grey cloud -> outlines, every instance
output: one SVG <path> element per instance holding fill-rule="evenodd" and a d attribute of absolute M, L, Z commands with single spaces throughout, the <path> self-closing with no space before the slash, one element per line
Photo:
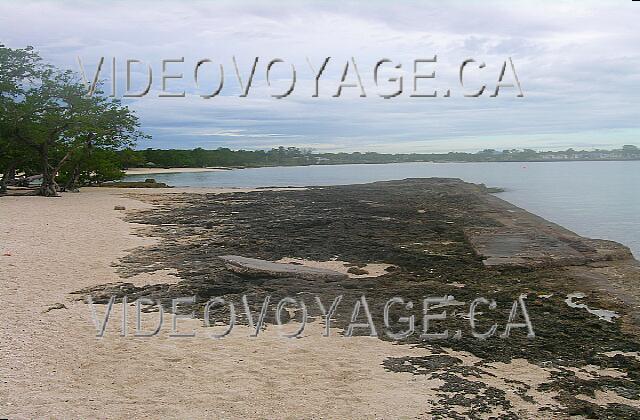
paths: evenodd
<path fill-rule="evenodd" d="M 167 100 L 157 98 L 158 83 L 148 97 L 126 102 L 140 114 L 145 128 L 155 138 L 141 147 L 188 147 L 216 145 L 251 148 L 282 144 L 308 144 L 323 150 L 474 150 L 487 147 L 561 147 L 578 144 L 595 147 L 626 142 L 638 143 L 640 100 L 640 54 L 636 51 L 640 38 L 637 22 L 640 7 L 632 2 L 608 4 L 585 1 L 461 2 L 409 1 L 401 3 L 343 2 L 267 2 L 230 1 L 158 2 L 28 1 L 0 3 L 3 42 L 14 47 L 34 44 L 48 60 L 76 70 L 76 56 L 94 64 L 101 55 L 137 58 L 150 62 L 158 72 L 161 58 L 185 57 L 185 79 L 191 74 L 188 64 L 205 57 L 225 64 L 225 89 L 220 96 L 207 101 L 198 97 L 190 80 L 172 85 L 189 93 L 187 99 Z M 389 101 L 377 97 L 371 74 L 374 63 L 383 56 L 403 64 L 406 93 L 410 86 L 411 58 L 428 58 L 438 53 L 437 80 L 424 85 L 452 89 L 455 98 L 417 99 L 404 95 Z M 240 98 L 230 57 L 236 55 L 245 74 L 253 56 L 284 58 L 297 65 L 299 85 L 291 97 L 281 100 L 270 98 L 261 61 L 250 98 Z M 463 99 L 456 80 L 459 62 L 471 56 L 488 63 L 473 81 L 487 83 L 492 88 L 502 61 L 512 55 L 526 96 L 517 100 L 509 89 L 497 98 Z M 344 61 L 355 55 L 369 98 L 332 98 Z M 326 55 L 335 60 L 321 81 L 323 99 L 311 98 L 312 76 L 305 60 L 308 55 L 317 64 Z"/>

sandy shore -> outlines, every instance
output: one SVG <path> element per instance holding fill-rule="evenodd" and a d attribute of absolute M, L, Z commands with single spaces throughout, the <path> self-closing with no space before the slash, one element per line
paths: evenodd
<path fill-rule="evenodd" d="M 146 207 L 143 203 L 122 197 L 122 191 L 101 188 L 51 199 L 36 197 L 5 197 L 0 199 L 0 230 L 2 237 L 0 263 L 2 293 L 0 299 L 0 351 L 3 355 L 0 367 L 0 417 L 20 418 L 53 417 L 87 418 L 92 417 L 124 418 L 133 416 L 220 417 L 258 416 L 268 418 L 280 413 L 294 417 L 387 417 L 399 415 L 414 417 L 424 410 L 426 394 L 433 384 L 412 375 L 385 372 L 380 362 L 389 355 L 424 354 L 425 350 L 410 350 L 374 339 L 358 338 L 348 340 L 338 337 L 322 338 L 317 324 L 300 340 L 283 339 L 273 331 L 252 340 L 240 327 L 227 339 L 219 341 L 209 339 L 201 321 L 184 322 L 185 331 L 193 328 L 198 334 L 194 339 L 169 338 L 170 317 L 166 316 L 164 333 L 152 339 L 119 336 L 120 308 L 116 308 L 104 338 L 97 340 L 88 305 L 73 300 L 69 293 L 86 287 L 120 280 L 110 264 L 133 247 L 148 245 L 154 241 L 134 235 L 133 226 L 121 220 L 115 205 L 125 206 L 129 209 Z M 176 282 L 171 273 L 162 272 L 133 278 L 136 284 Z M 61 302 L 67 309 L 46 310 Z M 130 318 L 130 332 L 135 329 Z"/>
<path fill-rule="evenodd" d="M 303 339 L 282 339 L 273 328 L 250 340 L 247 329 L 239 327 L 225 340 L 211 340 L 201 320 L 180 320 L 180 331 L 195 331 L 196 338 L 170 338 L 171 318 L 167 314 L 161 335 L 151 338 L 134 338 L 134 316 L 128 317 L 128 336 L 120 337 L 121 305 L 116 305 L 104 338 L 97 339 L 88 304 L 74 300 L 73 291 L 120 280 L 111 264 L 132 248 L 151 245 L 155 240 L 135 235 L 136 225 L 123 221 L 114 206 L 125 206 L 127 210 L 149 208 L 148 204 L 122 196 L 128 190 L 96 188 L 52 199 L 37 197 L 0 197 L 0 289 L 0 351 L 3 355 L 0 365 L 0 417 L 21 418 L 52 417 L 85 418 L 175 417 L 346 418 L 429 418 L 425 411 L 435 402 L 441 381 L 422 375 L 384 370 L 382 363 L 388 357 L 431 355 L 428 350 L 364 337 L 346 339 L 333 332 L 330 338 L 321 337 L 322 324 L 315 322 L 306 328 Z M 483 367 L 488 374 L 480 379 L 505 392 L 514 409 L 523 417 L 537 418 L 539 409 L 558 407 L 552 393 L 540 393 L 534 387 L 548 379 L 552 372 L 522 360 L 513 360 L 510 364 L 496 363 Z M 127 279 L 137 285 L 178 282 L 175 273 L 162 271 Z M 480 360 L 464 352 L 451 353 L 471 366 Z M 534 385 L 524 393 L 512 384 L 514 379 Z M 179 190 L 134 190 L 138 193 L 179 193 Z M 49 310 L 61 304 L 66 308 Z"/>
<path fill-rule="evenodd" d="M 183 173 L 213 172 L 218 171 L 225 171 L 230 169 L 216 168 L 131 168 L 126 170 L 125 171 L 126 175 L 137 175 L 160 174 Z"/>

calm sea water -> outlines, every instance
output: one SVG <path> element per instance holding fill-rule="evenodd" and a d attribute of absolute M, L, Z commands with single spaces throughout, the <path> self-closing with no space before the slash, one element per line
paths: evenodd
<path fill-rule="evenodd" d="M 126 180 L 140 180 L 151 177 L 174 186 L 219 187 L 313 186 L 349 184 L 417 177 L 452 177 L 506 189 L 499 197 L 587 237 L 615 240 L 630 247 L 636 257 L 640 257 L 640 161 L 627 162 L 544 162 L 522 163 L 417 163 L 260 168 L 215 172 L 142 175 L 130 176 Z"/>

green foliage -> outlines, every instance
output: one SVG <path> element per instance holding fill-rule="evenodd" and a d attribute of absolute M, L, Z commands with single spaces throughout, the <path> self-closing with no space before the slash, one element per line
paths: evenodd
<path fill-rule="evenodd" d="M 316 163 L 313 155 L 308 151 L 292 147 L 280 147 L 269 151 L 259 150 L 253 151 L 241 150 L 233 151 L 227 148 L 219 148 L 215 150 L 207 150 L 200 148 L 189 150 L 181 150 L 173 149 L 169 150 L 149 149 L 133 152 L 138 157 L 139 166 L 164 167 L 248 167 L 294 165 L 307 165 Z"/>
<path fill-rule="evenodd" d="M 83 156 L 70 159 L 61 169 L 57 178 L 58 183 L 66 190 L 70 191 L 75 190 L 80 186 L 96 185 L 104 182 L 118 180 L 122 179 L 125 175 L 121 168 L 122 164 L 119 156 L 115 151 L 107 149 L 93 149 L 90 154 L 85 151 Z"/>
<path fill-rule="evenodd" d="M 149 149 L 137 151 L 129 150 L 121 152 L 122 155 L 127 154 L 128 167 L 249 167 L 327 164 L 359 164 L 417 162 L 507 162 L 582 160 L 611 160 L 640 159 L 640 150 L 636 146 L 626 145 L 622 149 L 612 150 L 578 151 L 571 149 L 559 152 L 510 149 L 501 151 L 486 149 L 476 153 L 457 152 L 422 154 L 413 153 L 405 154 L 385 154 L 372 152 L 332 153 L 313 153 L 309 150 L 300 149 L 293 147 L 280 147 L 266 151 L 262 150 L 249 151 L 245 150 L 233 151 L 227 148 L 208 150 L 198 148 L 191 150 L 169 150 Z"/>
<path fill-rule="evenodd" d="M 58 182 L 66 181 L 71 189 L 95 180 L 109 180 L 121 177 L 119 156 L 116 151 L 132 147 L 139 138 L 146 137 L 138 130 L 139 122 L 135 114 L 117 100 L 104 96 L 103 92 L 97 91 L 91 96 L 86 95 L 86 87 L 75 73 L 58 69 L 44 63 L 31 47 L 20 49 L 13 49 L 0 45 L 0 153 L 0 170 L 6 173 L 14 168 L 27 174 L 37 171 L 42 174 L 43 181 L 40 190 L 41 195 L 54 196 L 60 188 Z"/>

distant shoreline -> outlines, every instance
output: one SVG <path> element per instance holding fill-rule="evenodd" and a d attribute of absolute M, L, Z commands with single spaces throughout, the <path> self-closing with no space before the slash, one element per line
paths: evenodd
<path fill-rule="evenodd" d="M 181 168 L 130 168 L 124 171 L 126 175 L 141 175 L 160 174 L 183 173 L 213 172 L 231 170 L 231 168 L 199 168 L 189 167 Z"/>
<path fill-rule="evenodd" d="M 372 164 L 414 162 L 522 162 L 545 161 L 613 161 L 640 160 L 640 147 L 633 145 L 624 145 L 620 148 L 609 150 L 575 150 L 570 148 L 563 151 L 537 151 L 530 149 L 506 149 L 501 151 L 493 149 L 485 149 L 474 153 L 466 152 L 420 153 L 337 152 L 315 153 L 310 149 L 282 146 L 268 150 L 232 150 L 227 148 L 209 149 L 196 148 L 191 150 L 187 149 L 159 149 L 129 150 L 123 158 L 123 165 L 131 167 L 160 168 L 185 167 L 234 168 L 321 165 L 352 164 Z"/>
<path fill-rule="evenodd" d="M 454 163 L 458 164 L 481 163 L 544 163 L 577 162 L 624 162 L 639 161 L 639 159 L 575 159 L 571 160 L 517 160 L 508 161 L 504 160 L 486 161 L 414 161 L 392 162 L 360 162 L 338 163 L 307 164 L 303 165 L 276 165 L 254 166 L 205 167 L 207 168 L 189 167 L 151 168 L 131 168 L 124 170 L 126 176 L 137 175 L 164 174 L 210 172 L 228 171 L 236 169 L 277 168 L 282 167 L 330 166 L 351 165 L 379 165 L 396 164 L 419 163 L 442 164 L 449 164 Z"/>

